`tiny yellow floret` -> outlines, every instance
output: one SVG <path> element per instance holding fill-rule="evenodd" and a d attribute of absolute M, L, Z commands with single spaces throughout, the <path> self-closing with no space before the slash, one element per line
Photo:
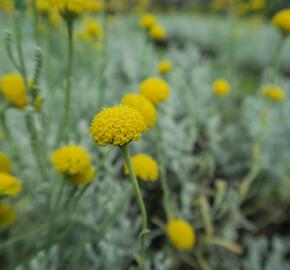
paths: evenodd
<path fill-rule="evenodd" d="M 158 166 L 155 160 L 150 156 L 146 154 L 137 154 L 131 158 L 132 165 L 135 173 L 137 177 L 141 180 L 146 181 L 156 181 L 158 178 Z M 127 165 L 125 165 L 124 168 L 124 172 L 127 176 L 129 173 Z"/>
<path fill-rule="evenodd" d="M 161 41 L 165 39 L 166 39 L 167 35 L 166 31 L 164 27 L 158 23 L 157 23 L 150 27 L 149 34 L 149 36 L 154 40 Z"/>
<path fill-rule="evenodd" d="M 125 105 L 118 105 L 104 109 L 95 116 L 91 124 L 90 130 L 92 137 L 96 144 L 103 146 L 110 144 L 118 146 L 121 146 L 131 142 L 132 141 L 140 139 L 142 133 L 146 130 L 146 126 L 145 121 L 142 115 L 135 109 Z"/>
<path fill-rule="evenodd" d="M 262 94 L 266 97 L 272 101 L 276 102 L 280 102 L 284 100 L 285 99 L 285 95 L 284 91 L 281 87 L 275 86 L 267 86 L 262 89 Z"/>
<path fill-rule="evenodd" d="M 126 105 L 135 109 L 140 112 L 143 117 L 144 117 L 145 123 L 148 129 L 154 126 L 156 122 L 157 117 L 157 113 L 156 109 L 150 100 L 139 94 L 132 93 L 125 96 L 122 100 L 122 104 Z"/>
<path fill-rule="evenodd" d="M 179 249 L 184 251 L 189 250 L 194 247 L 195 241 L 195 233 L 193 227 L 186 221 L 182 219 L 172 219 L 167 223 L 166 228 L 166 232 L 169 239 L 174 246 Z"/>
<path fill-rule="evenodd" d="M 14 209 L 10 206 L 4 203 L 0 203 L 0 227 L 7 227 L 14 223 L 15 219 L 15 213 Z"/>
<path fill-rule="evenodd" d="M 1 152 L 0 153 L 0 172 L 5 173 L 11 173 L 12 165 L 10 158 L 5 154 Z"/>
<path fill-rule="evenodd" d="M 283 9 L 275 14 L 272 19 L 272 24 L 279 28 L 283 31 L 287 33 L 289 33 L 290 31 L 290 9 Z"/>
<path fill-rule="evenodd" d="M 217 81 L 216 79 L 212 85 L 213 92 L 218 96 L 224 96 L 228 95 L 231 90 L 231 87 L 228 81 L 223 79 L 218 79 Z"/>
<path fill-rule="evenodd" d="M 0 79 L 0 90 L 3 94 L 5 99 L 12 105 L 20 109 L 22 109 L 27 105 L 28 101 L 24 81 L 21 75 L 12 73 L 4 76 Z"/>
<path fill-rule="evenodd" d="M 159 74 L 163 75 L 167 74 L 172 70 L 173 66 L 173 64 L 171 60 L 164 60 L 160 62 L 156 70 Z"/>
<path fill-rule="evenodd" d="M 22 189 L 22 185 L 21 181 L 17 178 L 9 174 L 0 172 L 0 196 L 8 196 L 15 197 Z"/>
<path fill-rule="evenodd" d="M 141 94 L 151 101 L 154 105 L 158 105 L 158 104 L 167 100 L 169 95 L 170 88 L 166 81 L 163 80 L 158 78 L 152 77 L 143 81 L 140 86 L 140 90 Z"/>
<path fill-rule="evenodd" d="M 154 15 L 150 13 L 148 13 L 144 14 L 140 19 L 139 22 L 139 26 L 142 28 L 148 29 L 154 25 L 157 21 L 156 15 L 155 17 Z"/>

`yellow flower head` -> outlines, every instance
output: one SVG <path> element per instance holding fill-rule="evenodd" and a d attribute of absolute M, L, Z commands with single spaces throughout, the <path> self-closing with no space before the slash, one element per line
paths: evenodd
<path fill-rule="evenodd" d="M 80 15 L 87 11 L 87 6 L 88 0 L 49 0 L 51 1 L 51 5 L 52 7 L 57 9 L 60 13 L 66 16 L 68 15 L 71 16 L 75 16 Z"/>
<path fill-rule="evenodd" d="M 28 101 L 28 100 L 25 88 L 24 81 L 21 75 L 12 73 L 4 76 L 0 79 L 0 90 L 3 94 L 6 100 L 12 105 L 20 109 L 22 109 L 27 105 Z"/>
<path fill-rule="evenodd" d="M 151 101 L 153 104 L 158 105 L 158 104 L 167 100 L 169 95 L 169 85 L 163 80 L 158 78 L 152 77 L 151 77 L 142 82 L 140 86 L 140 90 L 141 94 Z"/>
<path fill-rule="evenodd" d="M 50 5 L 49 0 L 36 0 L 36 8 L 40 14 L 47 15 L 49 13 L 51 8 L 50 9 Z"/>
<path fill-rule="evenodd" d="M 84 26 L 83 30 L 79 33 L 81 38 L 85 41 L 89 42 L 91 41 L 95 41 L 103 37 L 103 31 L 101 26 L 99 22 L 95 20 L 91 19 L 87 19 L 84 24 Z"/>
<path fill-rule="evenodd" d="M 194 246 L 195 242 L 195 234 L 194 230 L 190 224 L 186 221 L 182 219 L 172 219 L 167 223 L 166 228 L 166 232 L 168 237 L 173 245 L 177 248 L 181 250 L 189 250 Z"/>
<path fill-rule="evenodd" d="M 2 203 L 0 203 L 0 227 L 6 227 L 11 225 L 15 220 L 15 213 L 14 209 L 10 206 L 6 204 Z"/>
<path fill-rule="evenodd" d="M 132 165 L 135 173 L 138 178 L 144 181 L 156 181 L 158 178 L 158 167 L 156 162 L 153 158 L 146 154 L 140 154 L 133 156 L 131 159 Z M 124 166 L 124 171 L 127 176 L 129 173 L 127 165 Z"/>
<path fill-rule="evenodd" d="M 110 144 L 118 146 L 124 145 L 134 140 L 139 140 L 142 132 L 146 131 L 146 125 L 144 119 L 140 113 L 136 110 L 128 106 L 124 105 L 119 105 L 104 109 L 95 116 L 92 122 L 90 130 L 93 138 L 96 144 L 103 146 Z"/>
<path fill-rule="evenodd" d="M 129 94 L 122 98 L 122 104 L 126 105 L 135 109 L 140 112 L 143 117 L 144 117 L 145 123 L 148 129 L 155 125 L 157 116 L 157 112 L 153 104 L 148 99 L 143 96 L 139 94 L 136 94 L 132 93 L 134 94 Z"/>
<path fill-rule="evenodd" d="M 14 9 L 14 7 L 13 0 L 0 0 L 0 10 L 2 10 L 7 13 L 11 13 Z"/>
<path fill-rule="evenodd" d="M 218 96 L 224 96 L 228 95 L 231 89 L 229 82 L 223 79 L 217 79 L 219 80 L 215 80 L 212 86 L 213 92 Z"/>
<path fill-rule="evenodd" d="M 251 8 L 254 10 L 263 10 L 261 9 L 265 8 L 266 2 L 265 4 L 265 0 L 252 0 L 251 3 Z"/>
<path fill-rule="evenodd" d="M 263 88 L 262 93 L 265 96 L 269 99 L 275 102 L 280 102 L 284 100 L 285 98 L 285 94 L 282 88 L 281 88 L 277 86 L 267 86 Z"/>
<path fill-rule="evenodd" d="M 87 2 L 86 7 L 87 11 L 97 13 L 97 12 L 101 12 L 104 11 L 105 7 L 105 5 L 103 1 L 97 0 L 87 0 Z"/>
<path fill-rule="evenodd" d="M 288 33 L 289 31 L 290 33 L 290 9 L 283 9 L 275 14 L 272 19 L 272 24 L 279 28 L 283 31 Z"/>
<path fill-rule="evenodd" d="M 173 66 L 173 64 L 171 60 L 164 60 L 160 62 L 157 68 L 157 72 L 162 75 L 164 75 L 168 73 L 172 70 Z"/>
<path fill-rule="evenodd" d="M 1 152 L 0 153 L 0 172 L 9 173 L 11 172 L 12 166 L 11 161 L 6 154 L 5 154 Z"/>
<path fill-rule="evenodd" d="M 91 158 L 89 154 L 86 150 L 79 146 L 75 145 L 71 145 L 69 146 L 65 146 L 58 149 L 53 152 L 50 160 L 54 167 L 55 171 L 66 175 L 71 183 L 76 184 L 83 184 L 88 182 L 92 180 L 94 175 L 94 169 L 91 164 Z"/>
<path fill-rule="evenodd" d="M 22 184 L 20 180 L 13 176 L 9 174 L 0 172 L 0 195 L 9 196 L 13 197 L 17 195 L 22 189 Z"/>
<path fill-rule="evenodd" d="M 167 35 L 166 31 L 164 27 L 158 23 L 154 24 L 154 25 L 150 27 L 149 33 L 150 37 L 154 40 L 161 41 L 159 40 L 163 40 L 165 39 Z"/>
<path fill-rule="evenodd" d="M 142 28 L 148 29 L 154 25 L 157 21 L 156 15 L 155 17 L 153 14 L 147 13 L 145 14 L 140 18 L 139 22 L 139 26 Z"/>

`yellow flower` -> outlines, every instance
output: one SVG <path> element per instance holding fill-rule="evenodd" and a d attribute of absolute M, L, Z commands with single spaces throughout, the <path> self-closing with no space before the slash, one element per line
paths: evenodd
<path fill-rule="evenodd" d="M 151 101 L 153 104 L 158 105 L 158 104 L 167 100 L 169 95 L 169 86 L 164 80 L 157 78 L 151 77 L 142 82 L 140 86 L 140 90 L 141 94 Z"/>
<path fill-rule="evenodd" d="M 4 76 L 0 79 L 0 90 L 3 94 L 6 100 L 12 105 L 20 109 L 22 109 L 27 105 L 28 101 L 28 100 L 25 88 L 24 81 L 21 75 L 12 73 Z"/>
<path fill-rule="evenodd" d="M 167 223 L 166 228 L 166 232 L 168 237 L 173 245 L 177 248 L 181 250 L 189 250 L 194 246 L 195 242 L 195 234 L 194 230 L 190 224 L 186 221 L 182 219 L 172 219 Z"/>
<path fill-rule="evenodd" d="M 15 213 L 14 209 L 10 206 L 6 204 L 2 203 L 0 203 L 0 227 L 6 227 L 11 225 L 15 220 Z"/>
<path fill-rule="evenodd" d="M 55 171 L 64 174 L 68 177 L 68 181 L 74 184 L 83 184 L 88 182 L 92 180 L 94 175 L 94 169 L 91 164 L 91 158 L 89 154 L 86 150 L 79 146 L 75 145 L 71 145 L 69 146 L 65 146 L 58 149 L 53 152 L 50 160 L 54 167 Z"/>
<path fill-rule="evenodd" d="M 153 14 L 147 13 L 145 14 L 140 18 L 139 22 L 139 26 L 142 28 L 148 29 L 154 25 L 157 21 L 156 15 L 155 17 Z"/>
<path fill-rule="evenodd" d="M 87 11 L 87 0 L 49 0 L 51 1 L 51 5 L 53 8 L 57 8 L 62 15 L 67 16 L 75 16 L 80 15 Z"/>
<path fill-rule="evenodd" d="M 142 132 L 146 131 L 146 125 L 144 119 L 140 113 L 136 110 L 128 106 L 124 105 L 119 105 L 104 109 L 95 116 L 92 122 L 90 130 L 95 143 L 101 146 L 112 144 L 117 146 L 121 146 L 126 144 L 134 140 L 139 140 Z"/>
<path fill-rule="evenodd" d="M 99 12 L 104 11 L 105 7 L 105 5 L 103 1 L 95 0 L 87 0 L 86 9 L 90 12 Z"/>
<path fill-rule="evenodd" d="M 49 21 L 52 26 L 56 28 L 60 25 L 61 19 L 61 18 L 60 14 L 58 10 L 54 8 L 53 7 L 50 11 L 49 16 Z"/>
<path fill-rule="evenodd" d="M 150 37 L 154 40 L 161 41 L 159 40 L 163 40 L 165 39 L 167 35 L 166 31 L 164 27 L 158 23 L 154 24 L 154 25 L 150 27 L 149 33 Z"/>
<path fill-rule="evenodd" d="M 138 178 L 144 181 L 156 181 L 158 178 L 158 167 L 156 162 L 153 158 L 146 154 L 140 154 L 133 156 L 131 159 L 132 165 L 135 173 Z M 124 168 L 124 172 L 127 176 L 129 173 L 127 165 L 125 165 Z"/>
<path fill-rule="evenodd" d="M 280 102 L 284 100 L 285 98 L 285 94 L 282 88 L 281 88 L 277 86 L 267 86 L 263 88 L 262 93 L 265 96 L 271 100 L 275 102 Z"/>
<path fill-rule="evenodd" d="M 290 9 L 283 9 L 275 14 L 272 19 L 272 24 L 279 28 L 283 31 L 286 32 L 290 32 Z"/>
<path fill-rule="evenodd" d="M 12 166 L 11 161 L 6 154 L 5 154 L 1 152 L 0 153 L 0 172 L 9 173 L 11 172 Z"/>
<path fill-rule="evenodd" d="M 264 8 L 265 6 L 265 0 L 252 0 L 251 3 L 251 8 L 254 10 L 260 10 Z"/>
<path fill-rule="evenodd" d="M 9 196 L 13 197 L 17 195 L 22 189 L 22 184 L 20 180 L 13 176 L 9 174 L 0 172 L 0 195 Z"/>
<path fill-rule="evenodd" d="M 173 64 L 171 60 L 164 60 L 160 62 L 157 68 L 157 71 L 158 73 L 163 75 L 168 73 L 172 70 L 173 66 Z"/>
<path fill-rule="evenodd" d="M 82 39 L 87 42 L 93 41 L 102 38 L 103 34 L 103 32 L 101 26 L 99 22 L 93 19 L 87 19 L 84 24 L 84 28 L 83 29 L 79 34 Z"/>
<path fill-rule="evenodd" d="M 231 89 L 229 82 L 223 79 L 217 79 L 219 80 L 215 80 L 212 86 L 213 91 L 216 95 L 220 96 L 224 96 L 228 95 Z"/>
<path fill-rule="evenodd" d="M 84 172 L 77 174 L 69 176 L 68 181 L 72 184 L 77 185 L 81 185 L 86 184 L 90 182 L 94 179 L 95 173 L 95 168 L 92 166 L 91 166 L 84 171 Z"/>
<path fill-rule="evenodd" d="M 14 9 L 13 0 L 0 0 L 0 10 L 2 10 L 6 12 L 7 13 L 11 13 Z"/>
<path fill-rule="evenodd" d="M 157 113 L 155 108 L 153 104 L 148 99 L 143 96 L 139 94 L 136 94 L 132 93 L 134 94 L 129 94 L 122 98 L 122 104 L 126 105 L 135 109 L 140 112 L 143 117 L 144 117 L 145 123 L 148 129 L 155 125 L 157 116 Z"/>
<path fill-rule="evenodd" d="M 44 15 L 47 15 L 50 11 L 50 4 L 48 0 L 37 0 L 36 3 L 36 8 L 38 11 L 40 13 Z"/>

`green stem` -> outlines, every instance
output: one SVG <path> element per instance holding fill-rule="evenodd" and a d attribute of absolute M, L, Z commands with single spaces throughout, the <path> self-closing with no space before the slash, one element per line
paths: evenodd
<path fill-rule="evenodd" d="M 143 199 L 137 179 L 131 162 L 131 158 L 128 149 L 127 145 L 125 145 L 121 147 L 122 153 L 124 157 L 126 164 L 128 168 L 130 179 L 137 199 L 141 213 L 142 223 L 142 230 L 140 234 L 140 240 L 141 238 L 140 247 L 140 256 L 138 256 L 137 260 L 139 264 L 140 269 L 144 269 L 145 255 L 145 237 L 148 232 L 147 223 L 147 214 L 145 206 Z"/>
<path fill-rule="evenodd" d="M 68 59 L 66 85 L 65 94 L 64 109 L 65 107 L 64 116 L 64 127 L 63 125 L 64 130 L 64 134 L 63 138 L 65 143 L 67 144 L 69 140 L 70 115 L 71 97 L 71 93 L 73 74 L 73 59 L 74 51 L 73 40 L 74 20 L 72 19 L 68 19 L 67 18 L 66 23 L 68 38 Z"/>
<path fill-rule="evenodd" d="M 273 83 L 278 83 L 279 71 L 281 63 L 281 60 L 284 43 L 286 39 L 284 33 L 283 35 L 280 39 L 277 45 L 276 50 L 274 55 L 273 64 Z"/>
<path fill-rule="evenodd" d="M 38 26 L 38 12 L 36 6 L 36 0 L 32 0 L 32 6 L 33 16 L 34 30 L 34 34 L 36 43 L 38 43 L 38 28 L 37 30 Z"/>
<path fill-rule="evenodd" d="M 164 158 L 161 145 L 162 138 L 161 137 L 161 130 L 159 125 L 157 123 L 156 130 L 156 148 L 158 161 L 159 165 L 160 177 L 161 185 L 163 192 L 163 196 L 162 200 L 163 206 L 164 207 L 167 219 L 172 219 L 173 215 L 170 200 L 170 190 L 168 185 L 167 176 Z"/>

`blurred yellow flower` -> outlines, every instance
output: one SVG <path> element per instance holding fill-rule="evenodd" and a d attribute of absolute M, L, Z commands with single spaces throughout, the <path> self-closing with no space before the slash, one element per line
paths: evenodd
<path fill-rule="evenodd" d="M 155 160 L 150 156 L 146 154 L 137 154 L 131 158 L 132 165 L 135 173 L 137 177 L 141 180 L 146 181 L 157 181 L 158 177 L 158 166 Z M 125 165 L 124 168 L 124 173 L 129 176 L 129 171 L 127 165 Z"/>
<path fill-rule="evenodd" d="M 96 13 L 101 12 L 105 10 L 105 6 L 104 1 L 98 0 L 87 0 L 86 7 L 87 11 Z"/>
<path fill-rule="evenodd" d="M 0 0 L 0 10 L 2 10 L 7 13 L 11 13 L 14 9 L 14 7 L 13 0 Z"/>
<path fill-rule="evenodd" d="M 0 172 L 0 195 L 9 196 L 13 197 L 17 195 L 22 189 L 22 185 L 21 181 L 17 178 L 9 174 Z"/>
<path fill-rule="evenodd" d="M 50 9 L 50 4 L 49 0 L 36 0 L 36 8 L 40 14 L 47 15 L 50 11 L 51 7 Z"/>
<path fill-rule="evenodd" d="M 104 146 L 110 144 L 118 146 L 121 146 L 131 142 L 132 141 L 140 139 L 141 135 L 146 129 L 146 125 L 143 116 L 136 110 L 128 106 L 124 105 L 118 105 L 104 109 L 95 116 L 92 122 L 90 130 L 94 141 L 97 145 Z"/>
<path fill-rule="evenodd" d="M 68 181 L 74 184 L 84 184 L 92 180 L 94 176 L 94 169 L 91 164 L 91 158 L 88 152 L 83 148 L 79 146 L 75 145 L 65 146 L 60 148 L 56 150 L 52 153 L 50 161 L 57 172 L 64 174 L 68 177 Z"/>
<path fill-rule="evenodd" d="M 143 96 L 139 94 L 132 93 L 125 96 L 122 100 L 122 104 L 126 105 L 135 109 L 140 112 L 143 117 L 144 117 L 145 123 L 148 129 L 155 125 L 157 116 L 157 112 L 153 104 L 148 99 Z"/>
<path fill-rule="evenodd" d="M 285 98 L 285 94 L 283 89 L 277 86 L 267 86 L 262 89 L 262 94 L 268 98 L 269 99 L 275 102 L 280 102 L 284 100 Z"/>
<path fill-rule="evenodd" d="M 157 21 L 156 15 L 155 17 L 154 15 L 150 13 L 148 13 L 144 14 L 140 19 L 139 22 L 139 26 L 142 28 L 148 29 L 154 25 Z"/>
<path fill-rule="evenodd" d="M 173 66 L 173 65 L 172 61 L 167 59 L 168 60 L 164 60 L 160 62 L 157 68 L 157 72 L 162 75 L 164 75 L 168 73 L 172 70 Z"/>
<path fill-rule="evenodd" d="M 25 88 L 24 81 L 21 75 L 12 73 L 4 76 L 0 79 L 0 92 L 2 92 L 6 100 L 12 105 L 20 109 L 22 109 L 27 105 L 28 101 Z"/>
<path fill-rule="evenodd" d="M 219 80 L 215 80 L 212 86 L 213 91 L 216 95 L 220 96 L 224 96 L 228 95 L 231 89 L 231 87 L 228 81 L 223 79 L 217 79 Z"/>
<path fill-rule="evenodd" d="M 140 91 L 142 95 L 151 101 L 154 105 L 158 105 L 158 104 L 167 100 L 168 98 L 170 89 L 168 83 L 163 80 L 158 78 L 152 77 L 143 81 L 140 85 Z"/>
<path fill-rule="evenodd" d="M 252 0 L 250 4 L 252 9 L 255 10 L 260 10 L 264 9 L 266 4 L 265 1 L 266 0 Z"/>
<path fill-rule="evenodd" d="M 283 31 L 288 33 L 289 31 L 290 33 L 290 9 L 283 9 L 275 14 L 272 19 L 272 24 L 279 28 Z"/>
<path fill-rule="evenodd" d="M 167 223 L 166 228 L 166 232 L 168 237 L 173 245 L 177 248 L 184 251 L 186 250 L 190 250 L 194 246 L 195 242 L 195 234 L 194 230 L 190 224 L 186 221 L 182 219 L 172 219 Z"/>
<path fill-rule="evenodd" d="M 72 17 L 83 14 L 84 13 L 87 11 L 87 6 L 88 0 L 50 0 L 50 4 L 52 8 L 56 8 L 64 17 L 68 17 L 66 16 Z"/>
<path fill-rule="evenodd" d="M 0 172 L 5 173 L 11 173 L 12 168 L 12 164 L 10 158 L 5 154 L 1 152 L 0 153 Z"/>
<path fill-rule="evenodd" d="M 103 36 L 103 31 L 101 26 L 99 22 L 93 19 L 86 19 L 84 22 L 84 26 L 81 32 L 79 32 L 79 35 L 81 39 L 87 42 L 96 41 L 102 38 Z"/>
<path fill-rule="evenodd" d="M 0 203 L 0 227 L 6 227 L 11 225 L 15 220 L 15 213 L 14 209 L 10 206 L 6 204 L 2 203 Z"/>
<path fill-rule="evenodd" d="M 162 40 L 166 39 L 167 34 L 165 28 L 163 26 L 158 23 L 154 24 L 154 25 L 150 27 L 149 34 L 152 39 L 155 40 L 159 41 Z"/>

